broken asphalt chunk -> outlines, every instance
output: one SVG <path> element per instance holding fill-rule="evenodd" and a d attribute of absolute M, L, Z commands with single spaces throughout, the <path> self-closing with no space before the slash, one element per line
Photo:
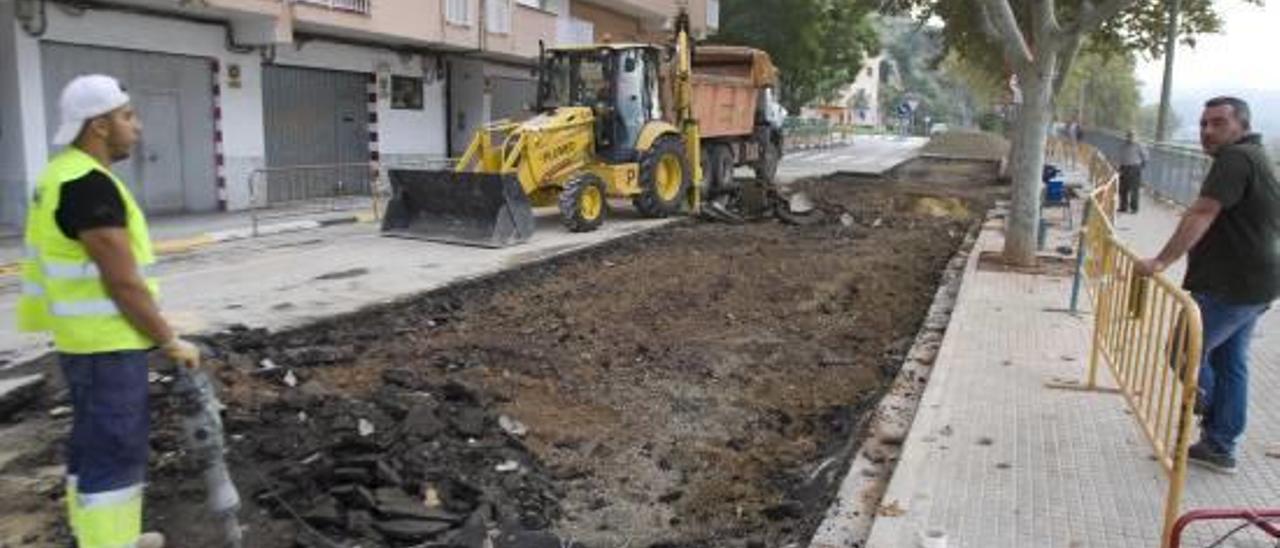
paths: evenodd
<path fill-rule="evenodd" d="M 374 524 L 374 528 L 389 539 L 400 541 L 424 541 L 429 540 L 451 528 L 450 524 L 441 522 L 416 520 L 396 520 L 392 521 L 379 521 Z"/>

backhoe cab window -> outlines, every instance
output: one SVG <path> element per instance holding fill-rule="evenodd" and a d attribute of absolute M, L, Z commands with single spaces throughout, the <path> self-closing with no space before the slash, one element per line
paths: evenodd
<path fill-rule="evenodd" d="M 610 84 L 607 70 L 609 57 L 607 52 L 587 52 L 570 55 L 564 54 L 555 55 L 547 61 L 548 97 L 548 106 L 593 106 L 610 104 Z"/>

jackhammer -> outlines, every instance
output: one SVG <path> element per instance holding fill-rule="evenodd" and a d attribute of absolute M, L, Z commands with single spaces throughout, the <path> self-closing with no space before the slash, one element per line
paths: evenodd
<path fill-rule="evenodd" d="M 218 399 L 214 387 L 205 371 L 177 366 L 173 393 L 176 397 L 187 449 L 202 468 L 207 495 L 207 506 L 217 523 L 221 524 L 225 548 L 242 548 L 242 534 L 237 513 L 240 507 L 240 497 L 230 477 L 224 457 L 226 451 L 220 412 L 224 407 Z"/>

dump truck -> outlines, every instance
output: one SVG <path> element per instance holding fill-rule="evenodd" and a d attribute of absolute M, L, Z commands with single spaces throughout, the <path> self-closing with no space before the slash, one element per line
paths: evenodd
<path fill-rule="evenodd" d="M 772 92 L 778 74 L 766 53 L 745 48 L 699 47 L 695 55 L 686 12 L 677 17 L 673 44 L 605 44 L 547 49 L 540 51 L 536 115 L 526 121 L 500 121 L 480 129 L 452 170 L 390 170 L 391 198 L 381 226 L 384 234 L 487 247 L 504 247 L 529 240 L 535 227 L 533 207 L 558 206 L 563 226 L 574 232 L 593 231 L 603 224 L 611 198 L 627 198 L 644 217 L 659 218 L 700 209 L 704 198 L 730 202 L 739 190 L 733 183 L 734 166 L 752 164 L 760 176 L 771 181 L 782 153 L 780 118 Z"/>
<path fill-rule="evenodd" d="M 735 167 L 751 166 L 757 179 L 745 182 L 772 185 L 783 153 L 782 126 L 786 114 L 776 99 L 777 71 L 766 52 L 754 48 L 704 45 L 695 49 L 692 78 L 694 118 L 699 122 L 705 185 L 704 197 L 718 203 L 742 198 L 744 181 L 734 178 Z"/>

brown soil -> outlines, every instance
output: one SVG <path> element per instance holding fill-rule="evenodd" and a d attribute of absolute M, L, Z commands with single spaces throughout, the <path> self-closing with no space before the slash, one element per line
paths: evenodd
<path fill-rule="evenodd" d="M 465 482 L 496 506 L 489 515 L 501 522 L 505 511 L 527 529 L 549 529 L 588 546 L 780 546 L 808 540 L 837 488 L 810 475 L 832 457 L 845 468 L 857 446 L 863 417 L 895 373 L 933 297 L 941 269 L 990 203 L 991 189 L 927 187 L 904 184 L 807 184 L 828 220 L 808 227 L 769 222 L 738 226 L 690 222 L 617 242 L 599 249 L 293 331 L 271 335 L 244 330 L 214 339 L 218 377 L 223 383 L 233 472 L 245 500 L 251 547 L 324 546 L 314 541 L 298 542 L 299 529 L 289 512 L 309 513 L 331 486 L 308 478 L 303 461 L 349 459 L 350 416 L 368 418 L 378 429 L 363 450 L 397 454 L 394 465 L 411 495 L 438 489 L 449 498 Z M 159 420 L 149 521 L 186 546 L 203 546 L 209 537 L 197 475 L 178 456 L 171 423 Z M 449 423 L 473 404 L 485 412 L 485 433 L 459 437 L 456 427 L 434 439 L 405 436 L 405 411 L 418 396 L 433 400 L 432 411 Z M 292 370 L 302 383 L 296 388 L 250 372 L 265 358 Z M 319 528 L 327 536 L 378 545 L 377 536 L 358 536 L 349 511 L 346 524 Z M 521 462 L 525 470 L 515 482 L 491 471 L 503 459 Z M 496 417 L 509 416 L 529 427 L 523 438 L 502 433 Z M 471 513 L 475 506 L 447 501 L 445 507 Z"/>

